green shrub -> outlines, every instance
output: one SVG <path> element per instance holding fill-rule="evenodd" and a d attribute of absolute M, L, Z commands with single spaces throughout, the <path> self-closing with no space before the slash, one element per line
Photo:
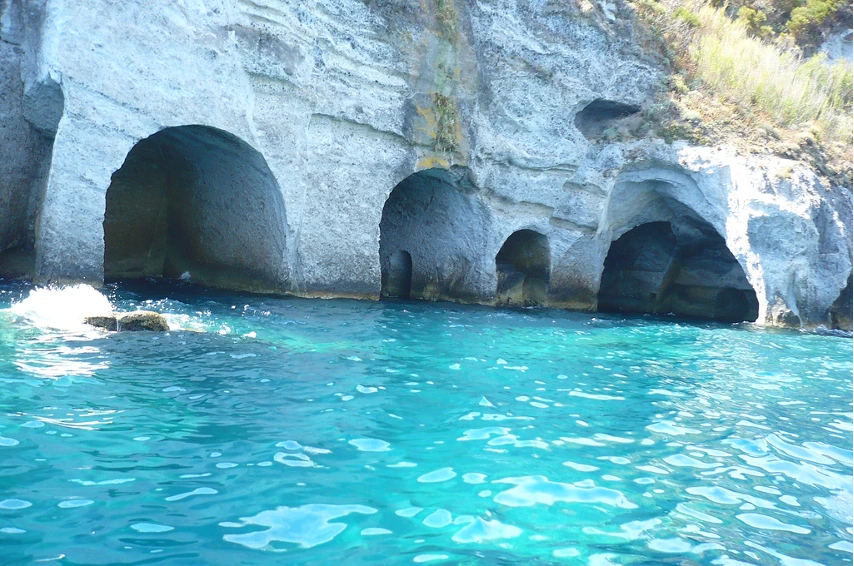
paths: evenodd
<path fill-rule="evenodd" d="M 662 3 L 655 0 L 639 0 L 635 3 L 640 9 L 656 15 L 665 15 L 667 11 L 666 6 Z"/>
<path fill-rule="evenodd" d="M 767 20 L 766 14 L 760 9 L 754 9 L 746 5 L 739 8 L 737 15 L 738 19 L 743 22 L 753 36 L 765 39 L 770 38 L 773 34 L 773 30 L 769 25 L 764 25 Z"/>
<path fill-rule="evenodd" d="M 681 95 L 685 95 L 690 92 L 690 88 L 686 83 L 683 76 L 679 74 L 673 74 L 670 78 L 670 86 L 673 91 Z"/>
<path fill-rule="evenodd" d="M 807 0 L 806 4 L 792 9 L 786 28 L 799 42 L 804 43 L 815 42 L 820 39 L 820 29 L 837 11 L 844 3 L 840 0 Z"/>
<path fill-rule="evenodd" d="M 456 36 L 457 15 L 454 0 L 437 0 L 437 16 L 442 33 L 448 40 L 453 41 Z"/>
<path fill-rule="evenodd" d="M 674 17 L 680 20 L 686 24 L 691 28 L 698 28 L 701 24 L 700 20 L 697 15 L 692 12 L 684 7 L 680 5 L 674 12 Z"/>

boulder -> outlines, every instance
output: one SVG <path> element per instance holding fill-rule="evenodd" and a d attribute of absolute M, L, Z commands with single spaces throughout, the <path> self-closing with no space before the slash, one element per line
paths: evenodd
<path fill-rule="evenodd" d="M 169 326 L 164 316 L 158 313 L 149 311 L 138 311 L 133 313 L 104 316 L 91 316 L 84 319 L 85 323 L 100 328 L 110 331 L 169 331 Z"/>
<path fill-rule="evenodd" d="M 169 331 L 169 326 L 164 316 L 158 313 L 147 311 L 140 311 L 123 315 L 118 318 L 118 330 L 123 331 Z"/>

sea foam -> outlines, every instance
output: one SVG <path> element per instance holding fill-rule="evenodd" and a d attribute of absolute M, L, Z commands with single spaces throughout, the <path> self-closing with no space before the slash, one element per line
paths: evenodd
<path fill-rule="evenodd" d="M 15 315 L 24 319 L 31 324 L 39 328 L 48 329 L 74 331 L 91 329 L 84 322 L 85 317 L 110 315 L 113 311 L 113 307 L 107 297 L 91 286 L 81 284 L 73 286 L 58 288 L 39 288 L 32 290 L 27 298 L 12 305 L 10 311 Z"/>

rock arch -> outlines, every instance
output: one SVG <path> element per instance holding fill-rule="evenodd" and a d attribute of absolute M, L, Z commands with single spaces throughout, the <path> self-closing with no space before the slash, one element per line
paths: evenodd
<path fill-rule="evenodd" d="M 532 230 L 524 229 L 515 232 L 508 237 L 495 257 L 495 263 L 497 279 L 496 296 L 498 304 L 505 304 L 525 306 L 546 305 L 548 298 L 548 289 L 551 265 L 549 244 L 547 236 Z"/>
<path fill-rule="evenodd" d="M 104 262 L 105 279 L 119 279 L 150 277 L 185 278 L 206 285 L 238 290 L 281 292 L 287 285 L 285 207 L 279 186 L 262 155 L 235 135 L 207 126 L 189 125 L 167 128 L 138 142 L 129 152 L 122 166 L 112 176 L 106 199 L 106 210 L 103 224 L 105 249 Z"/>
<path fill-rule="evenodd" d="M 483 299 L 481 262 L 489 213 L 474 194 L 474 188 L 467 182 L 465 169 L 447 170 L 435 168 L 413 173 L 395 186 L 384 205 L 380 227 L 380 262 L 382 278 L 381 297 L 407 297 L 405 285 L 408 279 L 409 298 L 425 300 L 447 300 L 461 302 L 477 302 Z"/>
<path fill-rule="evenodd" d="M 672 169 L 653 166 L 640 172 L 632 171 L 618 179 L 610 196 L 607 212 L 606 233 L 612 237 L 603 266 L 598 301 L 600 311 L 663 314 L 672 314 L 728 322 L 755 321 L 759 313 L 759 302 L 742 266 L 730 250 L 720 230 L 724 223 L 725 207 L 710 200 L 687 175 Z"/>

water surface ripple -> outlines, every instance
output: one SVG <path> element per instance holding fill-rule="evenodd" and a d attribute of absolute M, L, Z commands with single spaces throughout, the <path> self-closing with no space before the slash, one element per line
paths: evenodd
<path fill-rule="evenodd" d="M 69 564 L 265 564 L 391 563 L 412 564 L 846 564 L 852 560 L 852 347 L 850 339 L 757 329 L 750 325 L 712 325 L 646 318 L 623 319 L 546 310 L 508 311 L 443 304 L 297 300 L 175 289 L 113 289 L 112 301 L 124 310 L 141 307 L 168 313 L 171 332 L 114 334 L 41 328 L 8 309 L 28 289 L 5 286 L 0 295 L 0 564 L 24 564 L 50 559 Z"/>

